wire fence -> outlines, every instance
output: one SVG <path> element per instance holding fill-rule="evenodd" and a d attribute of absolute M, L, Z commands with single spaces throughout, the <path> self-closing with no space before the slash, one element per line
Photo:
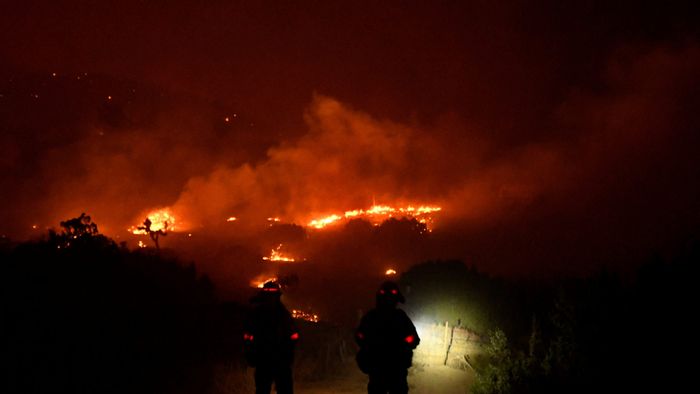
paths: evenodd
<path fill-rule="evenodd" d="M 470 357 L 480 352 L 482 347 L 482 337 L 476 333 L 465 328 L 458 326 L 450 325 L 448 321 L 443 324 L 425 323 L 419 322 L 415 324 L 421 340 L 420 344 L 414 353 L 414 363 L 429 365 L 446 365 L 454 368 L 458 368 L 462 369 L 471 368 Z"/>

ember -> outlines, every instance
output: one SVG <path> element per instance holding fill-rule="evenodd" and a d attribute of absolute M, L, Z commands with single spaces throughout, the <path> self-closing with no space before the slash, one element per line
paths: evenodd
<path fill-rule="evenodd" d="M 319 316 L 316 314 L 297 309 L 292 309 L 291 311 L 293 319 L 298 319 L 307 321 L 315 323 L 319 323 Z"/>

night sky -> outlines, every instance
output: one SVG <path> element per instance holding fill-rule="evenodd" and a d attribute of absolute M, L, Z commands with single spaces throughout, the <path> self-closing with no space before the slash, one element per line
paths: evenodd
<path fill-rule="evenodd" d="M 700 233 L 700 167 L 697 160 L 700 135 L 700 10 L 697 2 L 584 1 L 426 2 L 296 2 L 286 3 L 209 1 L 194 5 L 186 2 L 125 0 L 92 2 L 33 1 L 2 2 L 0 15 L 0 234 L 16 241 L 37 236 L 60 221 L 87 211 L 107 236 L 121 236 L 152 208 L 171 207 L 195 234 L 232 215 L 240 217 L 241 233 L 270 216 L 301 224 L 318 215 L 382 204 L 412 203 L 441 205 L 429 246 L 412 259 L 459 258 L 490 272 L 508 274 L 589 272 L 603 265 L 623 270 L 656 254 L 672 253 Z"/>

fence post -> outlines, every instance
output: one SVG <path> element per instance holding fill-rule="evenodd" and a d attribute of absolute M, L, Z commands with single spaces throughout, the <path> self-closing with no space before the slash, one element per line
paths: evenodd
<path fill-rule="evenodd" d="M 448 321 L 445 321 L 445 327 L 443 340 L 445 345 L 444 344 L 444 349 L 445 357 L 442 365 L 446 365 L 449 354 L 449 344 L 448 339 L 449 325 Z"/>

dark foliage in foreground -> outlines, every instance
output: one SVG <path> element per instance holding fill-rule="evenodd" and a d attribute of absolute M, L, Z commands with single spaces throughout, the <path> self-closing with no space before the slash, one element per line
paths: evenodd
<path fill-rule="evenodd" d="M 207 278 L 198 276 L 192 265 L 186 266 L 151 251 L 130 251 L 97 233 L 97 227 L 84 216 L 61 223 L 64 230 L 60 233 L 51 232 L 46 240 L 24 244 L 2 252 L 0 267 L 0 335 L 2 371 L 0 391 L 6 393 L 33 393 L 70 392 L 74 393 L 205 392 L 212 379 L 211 360 L 218 336 L 213 330 L 216 306 L 212 286 Z"/>
<path fill-rule="evenodd" d="M 480 394 L 505 393 L 663 392 L 679 392 L 692 385 L 697 323 L 693 323 L 700 256 L 700 249 L 696 243 L 670 261 L 655 260 L 643 265 L 632 277 L 623 278 L 615 274 L 603 272 L 588 278 L 563 280 L 545 285 L 509 283 L 486 276 L 458 262 L 430 262 L 415 267 L 402 277 L 402 282 L 412 290 L 409 296 L 414 307 L 424 305 L 435 313 L 441 312 L 433 301 L 436 291 L 451 295 L 450 304 L 474 310 L 466 317 L 481 319 L 479 327 L 492 326 L 484 354 L 476 362 L 478 375 L 472 391 Z"/>
<path fill-rule="evenodd" d="M 62 232 L 50 231 L 46 239 L 37 242 L 0 244 L 0 393 L 205 393 L 245 391 L 252 384 L 243 356 L 243 321 L 249 309 L 245 306 L 216 300 L 213 287 L 207 277 L 198 275 L 193 265 L 185 265 L 161 252 L 149 248 L 131 251 L 99 233 L 96 225 L 85 214 L 61 223 Z M 341 327 L 300 322 L 301 333 L 295 366 L 295 378 L 310 380 L 326 377 L 337 372 L 345 360 L 353 357 L 352 332 Z"/>
<path fill-rule="evenodd" d="M 403 308 L 411 314 L 412 318 L 427 322 L 442 323 L 447 321 L 452 325 L 459 325 L 472 331 L 484 335 L 496 328 L 500 328 L 508 335 L 525 335 L 521 340 L 527 341 L 527 334 L 521 334 L 529 329 L 532 314 L 540 311 L 544 300 L 551 296 L 551 289 L 532 284 L 509 281 L 480 272 L 473 266 L 469 266 L 458 260 L 430 261 L 416 265 L 401 275 L 400 282 L 405 291 L 408 301 Z"/>

